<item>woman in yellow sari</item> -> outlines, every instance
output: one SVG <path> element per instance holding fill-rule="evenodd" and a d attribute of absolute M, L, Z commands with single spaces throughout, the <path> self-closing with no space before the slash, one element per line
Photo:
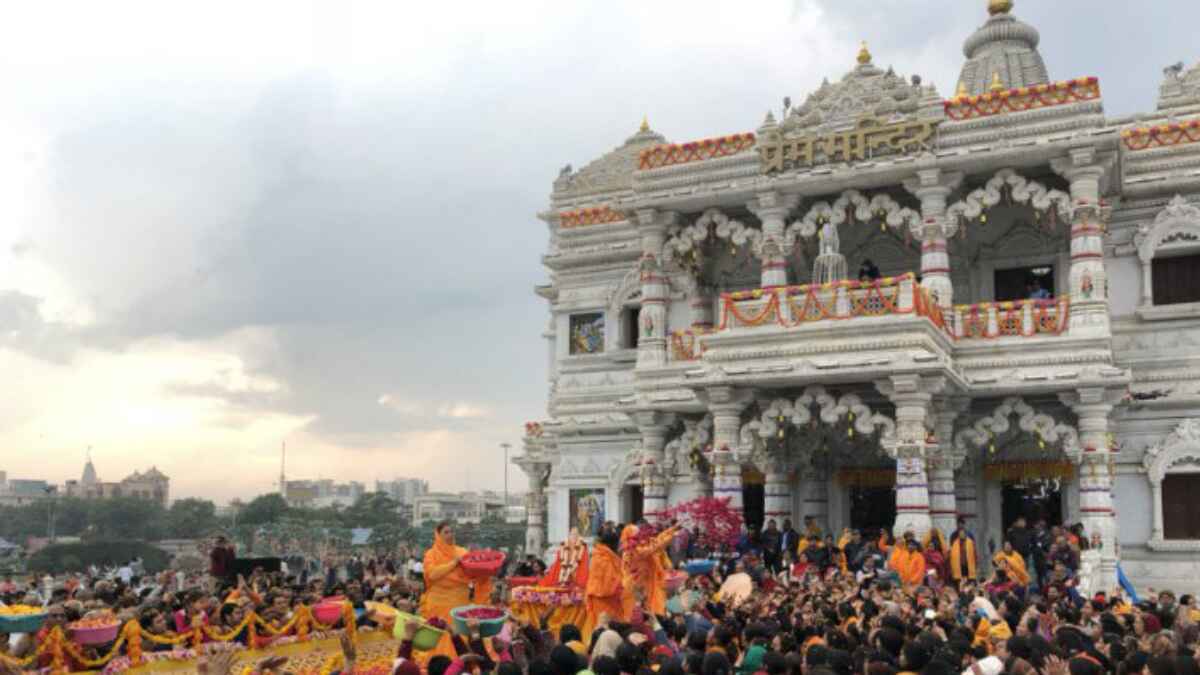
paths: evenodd
<path fill-rule="evenodd" d="M 679 529 L 678 525 L 668 528 L 643 544 L 635 541 L 638 533 L 638 527 L 632 524 L 625 527 L 621 535 L 622 556 L 627 587 L 641 593 L 643 600 L 643 607 L 656 615 L 666 615 L 666 594 L 665 587 L 667 571 L 670 569 L 669 560 L 663 553 Z"/>
<path fill-rule="evenodd" d="M 993 559 L 994 563 L 1005 570 L 1009 578 L 1018 586 L 1025 587 L 1030 584 L 1030 577 L 1024 560 L 1020 554 L 1015 551 L 1009 541 L 1005 541 L 1002 550 L 996 553 Z"/>
<path fill-rule="evenodd" d="M 457 607 L 474 603 L 485 604 L 490 600 L 492 583 L 490 578 L 474 579 L 467 576 L 461 565 L 461 559 L 468 552 L 465 548 L 456 546 L 453 528 L 449 522 L 442 521 L 435 528 L 433 545 L 427 550 L 423 559 L 423 572 L 425 583 L 425 591 L 421 598 L 419 609 L 420 615 L 427 620 L 437 618 L 450 625 L 450 611 Z M 457 656 L 447 631 L 434 653 L 453 657 Z M 475 589 L 472 595 L 472 583 Z"/>

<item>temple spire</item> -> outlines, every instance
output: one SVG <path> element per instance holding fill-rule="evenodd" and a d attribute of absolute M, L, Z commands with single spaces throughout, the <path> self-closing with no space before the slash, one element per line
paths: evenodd
<path fill-rule="evenodd" d="M 865 41 L 863 41 L 857 56 L 857 62 L 861 65 L 869 65 L 872 61 L 872 56 Z"/>
<path fill-rule="evenodd" d="M 989 0 L 988 5 L 988 11 L 990 15 L 1007 14 L 1011 12 L 1013 5 L 1013 0 Z"/>
<path fill-rule="evenodd" d="M 641 132 L 646 132 L 650 130 L 650 127 L 648 123 L 648 117 L 644 115 L 639 130 Z"/>

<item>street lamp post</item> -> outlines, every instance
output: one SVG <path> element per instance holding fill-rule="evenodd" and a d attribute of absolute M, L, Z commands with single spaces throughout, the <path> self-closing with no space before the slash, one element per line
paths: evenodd
<path fill-rule="evenodd" d="M 504 492 L 503 519 L 506 524 L 507 522 L 507 511 L 509 503 L 508 496 L 509 496 L 508 481 L 508 452 L 512 444 L 506 442 L 500 444 L 504 451 L 504 465 L 503 469 L 504 479 Z"/>

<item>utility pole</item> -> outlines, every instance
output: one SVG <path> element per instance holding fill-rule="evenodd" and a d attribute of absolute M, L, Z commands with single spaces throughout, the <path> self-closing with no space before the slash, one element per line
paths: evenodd
<path fill-rule="evenodd" d="M 280 495 L 286 500 L 287 496 L 286 492 L 286 476 L 285 472 L 286 458 L 286 441 L 281 442 L 281 462 L 279 484 Z"/>
<path fill-rule="evenodd" d="M 509 494 L 508 481 L 508 452 L 511 447 L 510 443 L 505 442 L 500 444 L 504 452 L 504 463 L 503 467 L 504 483 L 504 503 L 502 512 L 504 522 L 507 523 L 508 498 Z"/>

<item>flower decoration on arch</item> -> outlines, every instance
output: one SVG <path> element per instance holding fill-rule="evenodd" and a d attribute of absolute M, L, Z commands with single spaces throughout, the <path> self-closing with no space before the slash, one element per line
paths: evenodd
<path fill-rule="evenodd" d="M 946 213 L 946 236 L 951 237 L 958 233 L 965 235 L 965 223 L 972 220 L 986 225 L 987 211 L 1003 202 L 1029 205 L 1042 219 L 1043 225 L 1048 229 L 1052 229 L 1060 219 L 1069 223 L 1071 206 L 1070 196 L 1061 190 L 1051 189 L 1040 183 L 1026 178 L 1011 169 L 1001 169 L 983 186 L 972 191 L 963 199 L 948 207 Z"/>
<path fill-rule="evenodd" d="M 693 274 L 699 269 L 703 252 L 702 247 L 724 241 L 729 244 L 732 255 L 736 256 L 739 249 L 749 247 L 755 255 L 761 254 L 762 238 L 761 230 L 749 227 L 740 221 L 733 219 L 719 209 L 711 208 L 705 211 L 694 223 L 675 229 L 664 245 L 664 260 Z"/>
<path fill-rule="evenodd" d="M 1082 455 L 1078 432 L 1074 426 L 1058 420 L 1048 414 L 1038 412 L 1020 397 L 1008 397 L 990 413 L 978 419 L 970 426 L 960 430 L 954 437 L 954 446 L 959 452 L 966 453 L 970 447 L 987 450 L 990 455 L 995 455 L 1003 443 L 1003 439 L 1022 433 L 1031 435 L 1037 442 L 1039 453 L 1046 457 L 1050 457 L 1059 452 L 1076 464 Z M 1016 426 L 1011 422 L 1016 417 Z M 1001 445 L 996 444 L 1001 439 Z"/>
<path fill-rule="evenodd" d="M 816 235 L 827 222 L 836 227 L 846 224 L 867 224 L 878 223 L 882 231 L 904 229 L 906 239 L 921 238 L 921 216 L 916 210 L 903 206 L 890 196 L 884 193 L 877 194 L 869 199 L 857 190 L 846 190 L 832 203 L 822 200 L 812 205 L 802 218 L 792 223 L 785 229 L 784 246 L 790 250 L 802 239 L 810 239 Z"/>
<path fill-rule="evenodd" d="M 809 386 L 794 400 L 779 398 L 760 404 L 761 413 L 755 418 L 743 425 L 739 434 L 739 451 L 742 455 L 763 458 L 769 442 L 784 443 L 790 431 L 822 423 L 833 427 L 845 420 L 847 441 L 852 441 L 857 436 L 867 437 L 878 432 L 883 447 L 895 436 L 895 423 L 893 419 L 872 409 L 856 394 L 844 394 L 839 397 L 819 386 Z"/>

